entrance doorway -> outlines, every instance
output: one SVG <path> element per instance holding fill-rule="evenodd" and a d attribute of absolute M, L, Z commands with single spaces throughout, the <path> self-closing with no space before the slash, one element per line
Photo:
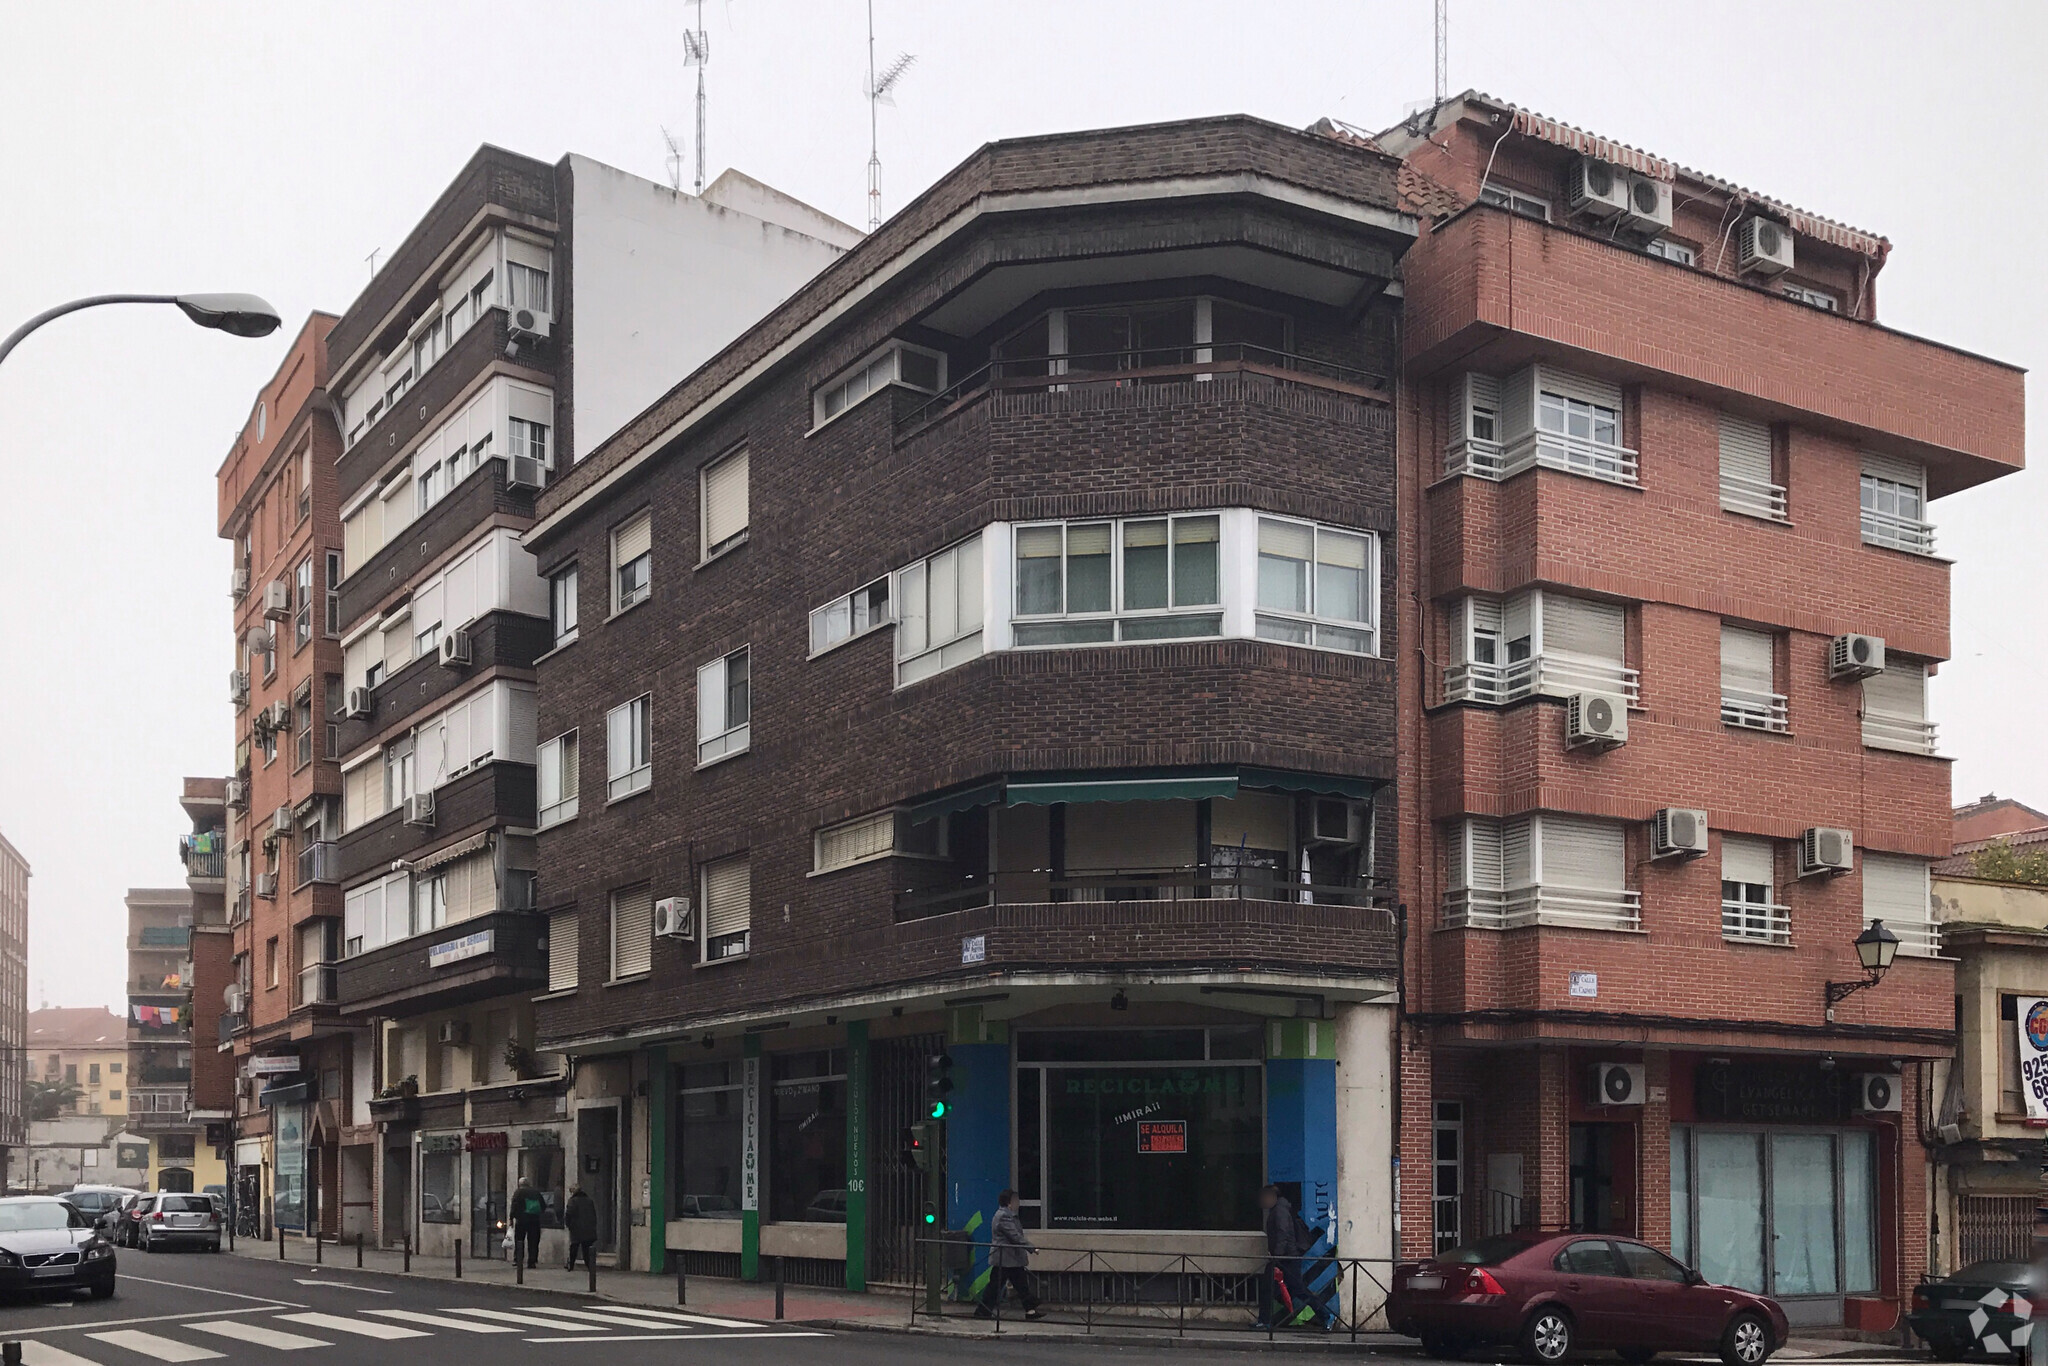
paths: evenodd
<path fill-rule="evenodd" d="M 508 1198 L 506 1153 L 502 1151 L 472 1153 L 470 1189 L 471 1224 L 471 1256 L 480 1259 L 503 1258 L 502 1242 L 507 1226 Z"/>
<path fill-rule="evenodd" d="M 411 1184 L 411 1148 L 408 1134 L 408 1142 L 388 1146 L 385 1152 L 384 1165 L 382 1234 L 384 1245 L 394 1247 L 410 1236 Z"/>
<path fill-rule="evenodd" d="M 597 1247 L 600 1252 L 617 1251 L 617 1155 L 619 1122 L 617 1109 L 609 1106 L 579 1110 L 577 1120 L 577 1152 L 580 1182 L 596 1206 L 598 1227 Z"/>
<path fill-rule="evenodd" d="M 1573 1123 L 1569 1129 L 1569 1160 L 1570 1228 L 1574 1231 L 1613 1233 L 1634 1237 L 1637 1229 L 1636 1127 L 1626 1123 Z"/>

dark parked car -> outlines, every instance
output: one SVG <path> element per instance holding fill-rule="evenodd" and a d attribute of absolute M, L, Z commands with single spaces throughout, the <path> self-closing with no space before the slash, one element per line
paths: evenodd
<path fill-rule="evenodd" d="M 1924 1280 L 1913 1292 L 1908 1322 L 1915 1333 L 1928 1344 L 1936 1361 L 1958 1361 L 1982 1355 L 2020 1355 L 2024 1347 L 2014 1347 L 2012 1334 L 2029 1322 L 2033 1306 L 2048 1297 L 2043 1275 L 2025 1261 L 1986 1260 L 1970 1264 L 1946 1277 Z"/>
<path fill-rule="evenodd" d="M 139 1223 L 152 1210 L 156 1196 L 148 1192 L 138 1192 L 129 1196 L 118 1205 L 113 1233 L 114 1241 L 120 1246 L 132 1248 L 139 1247 Z"/>
<path fill-rule="evenodd" d="M 1768 1297 L 1713 1284 L 1660 1251 L 1636 1240 L 1589 1234 L 1513 1234 L 1482 1239 L 1424 1262 L 1395 1267 L 1387 1317 L 1397 1332 L 1420 1338 L 1431 1356 L 1453 1357 L 1472 1346 L 1514 1344 L 1537 1366 L 1554 1366 L 1575 1351 L 1611 1349 L 1633 1364 L 1645 1362 L 1660 1352 L 1717 1352 L 1728 1366 L 1759 1366 L 1786 1341 L 1788 1326 L 1782 1309 Z"/>
<path fill-rule="evenodd" d="M 115 1290 L 116 1262 L 113 1245 L 96 1229 L 93 1218 L 59 1197 L 23 1196 L 0 1198 L 0 1292 L 36 1292 L 88 1290 L 96 1300 L 111 1297 Z"/>
<path fill-rule="evenodd" d="M 220 1251 L 224 1228 L 223 1217 L 212 1196 L 196 1193 L 159 1192 L 149 1198 L 148 1210 L 136 1221 L 138 1244 L 143 1251 L 150 1252 L 177 1245 L 199 1246 L 214 1252 Z"/>
<path fill-rule="evenodd" d="M 118 1210 L 129 1197 L 138 1193 L 132 1188 L 98 1185 L 78 1185 L 61 1197 L 92 1219 L 103 1234 L 110 1234 L 118 1228 Z"/>

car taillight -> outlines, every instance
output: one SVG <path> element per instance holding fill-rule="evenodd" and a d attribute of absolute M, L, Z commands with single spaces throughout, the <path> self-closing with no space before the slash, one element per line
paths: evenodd
<path fill-rule="evenodd" d="M 153 1219 L 158 1222 L 164 1221 L 165 1215 L 160 1211 L 153 1214 Z"/>
<path fill-rule="evenodd" d="M 1932 1308 L 1932 1301 L 1923 1289 L 1916 1288 L 1912 1293 L 1911 1302 L 1911 1308 L 1916 1311 Z"/>
<path fill-rule="evenodd" d="M 1465 1289 L 1468 1295 L 1478 1295 L 1501 1296 L 1506 1293 L 1500 1283 L 1487 1270 L 1477 1269 L 1468 1276 Z"/>

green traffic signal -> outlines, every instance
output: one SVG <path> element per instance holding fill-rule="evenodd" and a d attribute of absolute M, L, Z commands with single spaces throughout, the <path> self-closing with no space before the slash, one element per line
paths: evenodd
<path fill-rule="evenodd" d="M 935 1120 L 943 1120 L 947 1115 L 949 1108 L 948 1104 L 943 1100 L 934 1100 L 930 1103 L 928 1118 Z"/>
<path fill-rule="evenodd" d="M 924 1222 L 928 1225 L 935 1224 L 937 1219 L 936 1214 L 928 1211 L 924 1216 Z"/>

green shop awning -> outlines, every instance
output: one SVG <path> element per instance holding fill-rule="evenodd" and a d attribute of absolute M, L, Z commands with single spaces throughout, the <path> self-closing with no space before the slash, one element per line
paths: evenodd
<path fill-rule="evenodd" d="M 1236 773 L 1145 778 L 1119 778 L 1009 783 L 1006 799 L 1008 805 L 1171 800 L 1188 800 L 1234 796 L 1239 780 Z"/>
<path fill-rule="evenodd" d="M 1371 779 L 1357 777 L 1315 774 L 1247 767 L 1237 770 L 1238 783 L 1247 788 L 1270 789 L 1363 799 L 1371 799 L 1381 784 Z"/>

